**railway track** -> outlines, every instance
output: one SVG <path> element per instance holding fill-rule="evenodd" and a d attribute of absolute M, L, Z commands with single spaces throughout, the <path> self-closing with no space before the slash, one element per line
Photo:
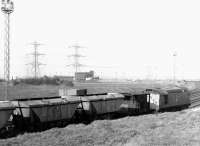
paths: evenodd
<path fill-rule="evenodd" d="M 192 91 L 191 91 L 190 95 L 190 99 L 191 103 L 190 108 L 199 107 L 200 107 L 200 89 L 196 89 Z"/>

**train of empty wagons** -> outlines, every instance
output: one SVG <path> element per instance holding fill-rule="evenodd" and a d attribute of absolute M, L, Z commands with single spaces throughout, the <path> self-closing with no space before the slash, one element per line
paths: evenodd
<path fill-rule="evenodd" d="M 147 89 L 141 92 L 137 93 L 111 93 L 91 94 L 87 94 L 87 90 L 85 89 L 80 90 L 76 89 L 67 90 L 63 90 L 62 96 L 55 97 L 35 98 L 17 99 L 10 101 L 0 101 L 0 136 L 4 136 L 11 131 L 19 131 L 23 130 L 28 131 L 48 128 L 52 126 L 64 126 L 69 123 L 90 121 L 95 119 L 104 118 L 117 117 L 127 115 L 135 115 L 148 113 L 154 111 L 161 111 L 174 110 L 186 108 L 190 105 L 189 93 L 187 89 L 179 88 L 174 89 Z"/>

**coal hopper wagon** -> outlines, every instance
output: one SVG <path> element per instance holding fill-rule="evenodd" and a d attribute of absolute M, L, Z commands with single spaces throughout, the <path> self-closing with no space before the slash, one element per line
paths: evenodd
<path fill-rule="evenodd" d="M 0 129 L 4 129 L 4 131 L 0 133 L 0 137 L 3 133 L 8 127 L 12 127 L 13 133 L 20 131 L 38 131 L 47 129 L 57 126 L 61 127 L 65 126 L 70 123 L 89 122 L 96 119 L 112 118 L 129 115 L 136 115 L 146 113 L 150 111 L 150 98 L 149 94 L 143 93 L 134 94 L 128 93 L 102 93 L 104 94 L 87 95 L 89 94 L 77 95 L 72 95 L 53 97 L 36 98 L 30 99 L 29 98 L 23 99 L 17 99 L 10 101 L 4 102 L 0 102 Z"/>
<path fill-rule="evenodd" d="M 12 114 L 15 109 L 15 106 L 9 101 L 0 101 L 0 135 L 5 132 L 11 129 L 9 128 L 12 128 L 12 124 L 9 123 L 11 122 L 7 122 L 12 120 L 11 117 Z"/>
<path fill-rule="evenodd" d="M 80 98 L 75 98 L 77 97 L 70 99 L 67 100 L 59 97 L 55 97 L 50 99 L 23 100 L 13 101 L 14 105 L 18 106 L 17 107 L 14 113 L 13 119 L 14 125 L 15 123 L 16 128 L 22 129 L 25 128 L 29 130 L 42 129 L 51 128 L 49 127 L 56 126 L 62 126 L 67 124 L 73 120 L 74 119 L 75 119 L 74 115 L 77 108 L 80 103 L 81 103 Z"/>

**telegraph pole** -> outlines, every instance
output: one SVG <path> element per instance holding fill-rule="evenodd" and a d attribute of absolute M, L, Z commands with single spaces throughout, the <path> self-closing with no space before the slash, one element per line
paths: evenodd
<path fill-rule="evenodd" d="M 35 41 L 36 42 L 31 43 L 32 47 L 33 45 L 34 50 L 30 55 L 34 56 L 33 57 L 33 61 L 30 63 L 26 65 L 31 65 L 33 70 L 33 75 L 35 79 L 39 77 L 40 70 L 40 66 L 45 64 L 40 63 L 39 60 L 39 56 L 44 55 L 46 55 L 38 52 L 38 47 L 43 44 L 41 44 Z"/>
<path fill-rule="evenodd" d="M 8 89 L 10 78 L 10 15 L 14 10 L 14 5 L 12 1 L 10 0 L 2 0 L 2 5 L 1 9 L 5 16 L 5 42 L 4 46 L 5 44 L 4 53 L 4 71 L 5 87 L 5 100 L 9 99 L 8 98 Z"/>
<path fill-rule="evenodd" d="M 174 52 L 173 55 L 173 81 L 175 85 L 176 79 L 176 62 L 177 52 Z"/>
<path fill-rule="evenodd" d="M 80 67 L 85 66 L 82 64 L 80 64 L 79 58 L 81 57 L 85 57 L 79 54 L 79 49 L 82 48 L 86 48 L 77 44 L 76 44 L 72 46 L 67 47 L 69 48 L 73 48 L 74 50 L 74 54 L 67 56 L 69 57 L 73 57 L 74 61 L 74 63 L 66 66 L 73 66 L 75 71 L 76 74 L 79 70 L 80 72 Z"/>

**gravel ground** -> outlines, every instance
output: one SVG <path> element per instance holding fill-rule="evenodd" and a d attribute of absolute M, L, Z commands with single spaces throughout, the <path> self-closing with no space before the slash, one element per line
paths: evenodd
<path fill-rule="evenodd" d="M 77 124 L 79 125 L 70 125 L 64 128 L 54 128 L 43 132 L 37 133 L 25 133 L 27 134 L 17 136 L 17 137 L 4 140 L 0 140 L 0 145 L 5 145 L 9 146 L 11 145 L 42 146 L 40 145 L 49 146 L 58 146 L 62 145 L 77 146 L 81 145 L 85 146 L 102 145 L 114 145 L 112 146 L 125 145 L 129 146 L 136 145 L 148 146 L 151 145 L 166 145 L 164 146 L 173 145 L 200 145 L 200 110 L 195 110 L 189 109 L 184 111 L 168 113 L 163 113 L 151 115 L 146 115 L 134 117 L 126 117 L 121 119 L 113 120 L 103 120 L 95 121 L 89 125 Z"/>

